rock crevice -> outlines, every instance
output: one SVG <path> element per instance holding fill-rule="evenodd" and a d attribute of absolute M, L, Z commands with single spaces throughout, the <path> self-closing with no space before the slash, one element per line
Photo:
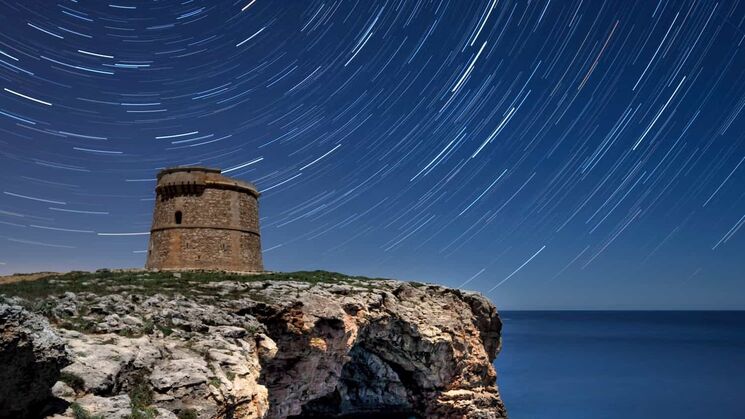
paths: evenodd
<path fill-rule="evenodd" d="M 492 365 L 500 347 L 501 322 L 493 305 L 481 295 L 441 287 L 384 280 L 366 281 L 340 276 L 329 282 L 258 280 L 246 277 L 201 282 L 178 277 L 183 288 L 151 293 L 137 282 L 149 278 L 149 272 L 126 284 L 112 284 L 108 278 L 92 276 L 84 280 L 105 284 L 98 293 L 85 290 L 44 296 L 44 319 L 17 306 L 38 307 L 37 300 L 0 289 L 9 303 L 15 304 L 15 321 L 3 323 L 2 358 L 27 359 L 25 366 L 39 375 L 28 392 L 36 405 L 65 402 L 57 418 L 74 417 L 76 409 L 113 418 L 126 418 L 135 413 L 152 417 L 247 418 L 316 418 L 375 417 L 464 418 L 502 419 L 507 417 L 496 384 L 496 373 Z M 43 409 L 32 412 L 21 404 L 14 406 L 4 400 L 0 402 L 0 418 L 16 411 L 43 417 Z M 22 372 L 3 368 L 3 374 L 21 376 Z M 0 306 L 0 314 L 8 312 L 10 306 Z"/>

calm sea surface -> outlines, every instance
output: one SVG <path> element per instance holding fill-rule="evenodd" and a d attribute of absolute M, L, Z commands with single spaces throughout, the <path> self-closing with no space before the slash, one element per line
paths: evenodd
<path fill-rule="evenodd" d="M 700 419 L 745 419 L 745 312 L 500 312 L 504 325 L 502 351 L 495 363 L 498 373 L 498 383 L 511 419 L 667 419 L 695 418 Z"/>

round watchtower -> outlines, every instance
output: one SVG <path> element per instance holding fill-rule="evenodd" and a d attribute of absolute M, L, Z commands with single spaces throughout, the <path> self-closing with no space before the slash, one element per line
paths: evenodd
<path fill-rule="evenodd" d="M 172 270 L 191 269 L 241 271 L 263 271 L 258 212 L 258 202 L 259 192 L 253 184 L 222 176 L 219 169 L 200 167 L 176 167 L 162 170 L 157 176 L 156 197 L 146 268 Z"/>

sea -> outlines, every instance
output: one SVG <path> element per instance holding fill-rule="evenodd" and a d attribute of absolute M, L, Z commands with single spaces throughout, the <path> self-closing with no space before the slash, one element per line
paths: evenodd
<path fill-rule="evenodd" d="M 590 311 L 500 311 L 503 322 L 503 347 L 495 363 L 498 374 L 497 380 L 510 419 L 745 419 L 745 312 L 669 311 L 618 311 L 612 312 Z"/>

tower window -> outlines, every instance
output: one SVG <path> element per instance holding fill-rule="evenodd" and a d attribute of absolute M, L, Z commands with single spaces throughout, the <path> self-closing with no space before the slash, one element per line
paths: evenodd
<path fill-rule="evenodd" d="M 180 211 L 176 211 L 175 216 L 175 223 L 177 224 L 181 224 L 182 222 L 182 212 Z"/>

